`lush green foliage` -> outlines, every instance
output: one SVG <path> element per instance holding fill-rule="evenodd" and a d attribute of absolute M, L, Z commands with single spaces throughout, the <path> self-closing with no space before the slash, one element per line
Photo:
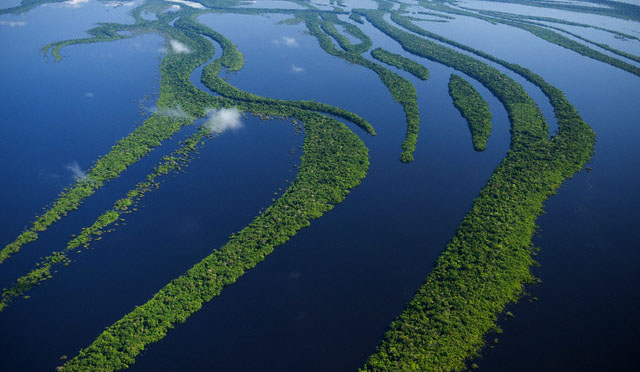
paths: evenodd
<path fill-rule="evenodd" d="M 429 72 L 427 68 L 420 64 L 410 59 L 398 54 L 392 53 L 381 48 L 372 49 L 371 55 L 376 59 L 382 62 L 408 72 L 422 80 L 427 80 L 429 76 Z"/>
<path fill-rule="evenodd" d="M 560 46 L 573 51 L 582 55 L 607 64 L 631 73 L 637 76 L 640 76 L 640 68 L 616 58 L 615 58 L 592 49 L 585 45 L 575 41 L 549 29 L 532 24 L 527 23 L 507 22 L 509 25 L 523 29 L 543 39 Z M 600 46 L 611 51 L 614 49 L 600 44 Z"/>
<path fill-rule="evenodd" d="M 71 45 L 113 41 L 129 38 L 134 36 L 137 34 L 145 31 L 144 24 L 136 25 L 126 25 L 109 23 L 105 23 L 88 31 L 91 37 L 73 39 L 50 43 L 46 45 L 41 49 L 42 53 L 46 55 L 49 50 L 50 50 L 56 62 L 62 61 L 62 56 L 60 52 L 63 48 Z M 127 31 L 131 32 L 131 35 L 123 35 L 118 32 Z"/>
<path fill-rule="evenodd" d="M 234 44 L 228 39 L 221 34 L 203 25 L 197 23 L 192 19 L 185 19 L 175 25 L 177 26 L 189 29 L 214 40 L 222 46 L 223 54 L 220 58 L 205 66 L 201 79 L 206 86 L 213 91 L 227 98 L 249 102 L 256 104 L 261 103 L 267 105 L 286 105 L 302 109 L 325 113 L 337 116 L 347 120 L 359 126 L 372 135 L 376 134 L 371 124 L 359 116 L 348 111 L 329 105 L 313 101 L 290 101 L 264 98 L 238 89 L 232 86 L 219 76 L 223 67 L 228 69 L 228 71 L 236 71 L 243 67 L 244 62 L 242 55 Z"/>
<path fill-rule="evenodd" d="M 495 17 L 500 17 L 523 21 L 537 21 L 553 23 L 586 28 L 590 28 L 610 33 L 623 39 L 640 40 L 640 38 L 629 34 L 614 30 L 597 26 L 595 25 L 576 22 L 556 18 L 514 14 L 494 11 L 483 11 L 478 11 L 478 13 Z M 459 8 L 471 10 L 463 7 Z"/>
<path fill-rule="evenodd" d="M 598 2 L 607 7 L 601 7 L 587 6 L 577 3 L 548 1 L 526 0 L 490 0 L 494 2 L 499 2 L 519 4 L 536 7 L 558 9 L 574 12 L 601 15 L 623 19 L 627 19 L 631 20 L 640 21 L 640 6 L 634 4 L 608 0 L 599 0 Z M 424 0 L 421 0 L 421 3 L 425 3 Z"/>
<path fill-rule="evenodd" d="M 363 24 L 364 24 L 364 21 L 360 15 L 356 13 L 351 13 L 349 16 L 350 19 L 358 23 Z"/>
<path fill-rule="evenodd" d="M 417 14 L 427 15 L 444 19 L 445 20 L 450 20 L 455 18 L 449 15 L 439 13 L 428 11 L 418 11 Z"/>
<path fill-rule="evenodd" d="M 491 120 L 492 116 L 489 110 L 489 105 L 475 89 L 471 84 L 458 75 L 452 74 L 450 78 L 448 86 L 450 95 L 456 108 L 460 111 L 461 115 L 466 119 L 471 133 L 473 145 L 476 151 L 485 151 L 488 139 L 491 132 Z"/>
<path fill-rule="evenodd" d="M 505 17 L 489 17 L 473 12 L 456 9 L 443 5 L 438 5 L 439 10 L 481 19 L 494 23 L 500 23 L 525 30 L 544 40 L 575 52 L 592 59 L 602 62 L 631 73 L 640 77 L 640 68 L 624 61 L 602 53 L 576 41 L 551 30 L 552 27 L 543 27 L 532 22 L 527 22 L 516 19 Z M 592 42 L 578 35 L 563 31 L 564 32 L 585 41 L 590 42 L 612 52 L 637 61 L 637 57 L 627 53 L 619 51 L 604 44 Z M 492 13 L 482 13 L 490 15 Z"/>
<path fill-rule="evenodd" d="M 495 69 L 473 58 L 398 29 L 386 23 L 379 12 L 362 10 L 362 14 L 375 26 L 396 40 L 408 51 L 453 67 L 478 80 L 502 101 L 509 114 L 512 127 L 511 148 L 481 192 L 424 284 L 405 309 L 392 324 L 376 354 L 372 355 L 361 371 L 427 370 L 432 371 L 457 371 L 465 369 L 465 361 L 476 354 L 483 344 L 483 334 L 495 328 L 496 317 L 507 303 L 517 300 L 524 284 L 532 279 L 529 268 L 533 261 L 530 254 L 530 244 L 535 228 L 535 220 L 542 211 L 542 204 L 560 185 L 565 179 L 578 171 L 591 156 L 595 140 L 594 134 L 561 92 L 531 72 L 518 66 L 502 62 L 539 86 L 552 102 L 559 127 L 558 134 L 551 139 L 546 136 L 547 127 L 539 110 L 518 84 Z"/>
<path fill-rule="evenodd" d="M 582 36 L 565 30 L 557 27 L 535 23 L 536 22 L 531 22 L 523 21 L 524 23 L 528 23 L 537 27 L 544 27 L 564 33 L 578 39 L 597 46 L 601 48 L 610 52 L 618 55 L 632 60 L 636 62 L 640 62 L 640 57 L 637 56 L 630 53 L 613 48 L 611 46 L 588 39 Z M 626 38 L 633 38 L 635 37 L 628 35 L 619 37 Z M 608 61 L 603 61 L 603 62 L 611 64 L 615 67 L 619 67 L 615 64 L 613 64 Z M 640 69 L 637 70 L 629 71 L 637 75 L 637 71 L 640 71 Z M 622 65 L 621 69 L 626 69 L 626 65 Z M 619 35 L 622 33 L 617 33 L 615 34 Z"/>
<path fill-rule="evenodd" d="M 457 69 L 483 84 L 488 89 L 503 103 L 512 121 L 522 121 L 528 125 L 512 125 L 511 148 L 521 146 L 529 139 L 542 139 L 548 137 L 548 127 L 540 110 L 522 87 L 506 75 L 495 68 L 473 58 L 436 43 L 399 29 L 384 21 L 382 12 L 371 10 L 358 10 L 377 28 L 399 42 L 404 49 L 411 53 Z M 432 35 L 443 41 L 448 40 L 423 30 L 402 17 L 392 14 L 392 19 L 396 22 L 416 33 L 422 33 L 426 36 Z"/>
<path fill-rule="evenodd" d="M 76 184 L 62 192 L 52 206 L 43 214 L 37 217 L 30 228 L 24 232 L 15 240 L 4 247 L 0 252 L 0 264 L 11 255 L 19 251 L 24 245 L 37 239 L 37 233 L 45 230 L 68 213 L 78 208 L 83 200 L 91 195 L 106 182 L 118 176 L 123 170 L 143 157 L 164 140 L 168 138 L 182 126 L 190 121 L 165 116 L 161 114 L 155 114 L 147 120 L 138 128 L 128 136 L 118 142 L 107 155 L 97 160 L 85 179 L 78 180 Z"/>
<path fill-rule="evenodd" d="M 335 14 L 322 14 L 323 21 L 320 24 L 322 30 L 336 40 L 342 49 L 348 52 L 360 54 L 367 51 L 372 47 L 372 43 L 369 37 L 365 34 L 356 26 L 350 23 L 339 20 Z M 353 45 L 351 41 L 336 29 L 336 25 L 342 26 L 347 33 L 360 40 L 360 43 Z"/>
<path fill-rule="evenodd" d="M 306 16 L 305 22 L 310 33 L 317 38 L 322 49 L 329 54 L 338 57 L 345 59 L 349 62 L 363 66 L 375 72 L 390 92 L 394 100 L 401 104 L 405 113 L 407 124 L 407 133 L 402 145 L 403 152 L 401 153 L 400 160 L 405 163 L 412 162 L 418 135 L 420 119 L 417 101 L 417 96 L 415 88 L 408 80 L 369 60 L 356 53 L 338 49 L 335 46 L 328 35 L 324 33 L 321 25 L 325 24 L 325 28 L 329 29 L 331 22 L 324 19 L 320 21 L 314 16 Z"/>

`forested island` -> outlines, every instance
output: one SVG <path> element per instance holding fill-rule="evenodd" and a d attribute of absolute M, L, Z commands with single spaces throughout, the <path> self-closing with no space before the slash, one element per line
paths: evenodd
<path fill-rule="evenodd" d="M 479 93 L 473 87 L 473 86 L 461 77 L 457 75 L 452 74 L 449 81 L 449 93 L 452 98 L 454 104 L 468 123 L 472 138 L 473 146 L 476 151 L 483 151 L 486 149 L 487 141 L 491 132 L 491 114 L 489 110 L 489 106 Z"/>

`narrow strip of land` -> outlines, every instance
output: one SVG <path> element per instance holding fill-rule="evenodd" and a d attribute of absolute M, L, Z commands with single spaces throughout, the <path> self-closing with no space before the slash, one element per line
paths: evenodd
<path fill-rule="evenodd" d="M 467 122 L 469 127 L 472 139 L 474 150 L 479 151 L 485 151 L 488 139 L 491 132 L 491 120 L 492 116 L 489 110 L 489 105 L 475 89 L 471 84 L 458 75 L 452 74 L 449 81 L 449 93 L 453 101 L 454 106 L 458 109 Z"/>

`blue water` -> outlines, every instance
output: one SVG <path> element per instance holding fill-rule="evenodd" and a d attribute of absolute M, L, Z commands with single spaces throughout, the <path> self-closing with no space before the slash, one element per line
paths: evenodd
<path fill-rule="evenodd" d="M 430 80 L 423 81 L 390 67 L 416 85 L 422 122 L 414 163 L 406 165 L 398 161 L 406 128 L 403 111 L 373 72 L 325 54 L 303 26 L 274 25 L 288 15 L 254 16 L 209 14 L 198 20 L 229 37 L 245 55 L 246 68 L 226 76 L 229 82 L 252 93 L 283 99 L 314 99 L 356 112 L 370 121 L 379 135 L 373 137 L 351 124 L 347 124 L 369 146 L 371 165 L 367 178 L 340 205 L 302 231 L 164 338 L 141 354 L 132 371 L 355 371 L 373 351 L 390 323 L 421 284 L 477 194 L 508 149 L 509 125 L 505 109 L 484 87 L 470 79 L 489 104 L 495 121 L 486 152 L 474 153 L 467 124 L 449 100 L 447 85 L 452 69 L 406 54 L 399 45 L 368 25 L 360 26 L 378 46 L 414 59 L 430 68 Z M 627 370 L 638 345 L 638 253 L 634 250 L 640 218 L 638 129 L 640 78 L 542 41 L 528 33 L 497 26 L 469 26 L 474 22 L 461 17 L 450 24 L 424 23 L 429 29 L 532 69 L 564 92 L 599 135 L 591 173 L 580 172 L 546 203 L 547 213 L 538 220 L 542 230 L 538 238 L 541 284 L 527 289 L 540 300 L 530 303 L 527 298 L 509 308 L 517 318 L 500 320 L 504 331 L 494 349 L 486 349 L 478 363 L 482 370 Z M 244 227 L 294 177 L 303 138 L 288 121 L 262 120 L 247 115 L 240 130 L 208 140 L 185 173 L 165 177 L 166 182 L 143 199 L 138 212 L 126 216 L 126 223 L 80 254 L 43 286 L 30 291 L 28 300 L 18 299 L 0 314 L 0 371 L 52 371 L 63 354 L 71 357 L 113 323 Z M 158 86 L 162 39 L 154 34 L 111 43 L 74 46 L 63 50 L 64 60 L 57 64 L 40 56 L 39 47 L 51 41 L 84 36 L 83 32 L 101 20 L 130 21 L 122 7 L 113 9 L 92 1 L 78 8 L 42 7 L 19 16 L 1 16 L 0 20 L 21 20 L 26 25 L 0 28 L 0 103 L 0 173 L 1 190 L 0 237 L 6 243 L 16 236 L 27 221 L 73 180 L 65 165 L 75 161 L 84 169 L 145 118 L 140 106 L 152 106 Z M 154 164 L 197 128 L 191 125 L 86 201 L 84 205 L 41 235 L 41 239 L 1 265 L 0 286 L 8 285 L 39 258 L 60 247 L 153 169 Z M 551 107 L 538 89 L 518 79 L 540 106 L 553 126 Z M 197 68 L 191 80 L 202 89 Z"/>
<path fill-rule="evenodd" d="M 540 22 L 541 24 L 545 24 L 571 32 L 582 36 L 588 39 L 599 43 L 606 44 L 616 49 L 630 53 L 637 56 L 640 55 L 640 41 L 629 39 L 620 39 L 615 37 L 615 35 L 604 31 L 582 27 L 556 24 L 548 22 Z M 634 36 L 638 37 L 637 32 Z"/>
<path fill-rule="evenodd" d="M 146 104 L 145 96 L 154 94 L 158 87 L 158 51 L 161 40 L 158 36 L 147 35 L 110 44 L 93 44 L 82 47 L 72 46 L 62 50 L 63 62 L 55 63 L 41 54 L 40 48 L 52 40 L 86 36 L 81 27 L 88 28 L 96 22 L 105 20 L 108 8 L 102 7 L 86 13 L 82 8 L 52 8 L 53 13 L 62 19 L 76 16 L 80 12 L 88 17 L 77 23 L 71 22 L 57 25 L 42 12 L 45 8 L 38 8 L 24 16 L 25 26 L 10 28 L 0 42 L 1 55 L 0 75 L 4 86 L 0 93 L 4 108 L 0 113 L 0 145 L 3 150 L 0 155 L 0 173 L 10 176 L 0 178 L 0 186 L 5 197 L 3 215 L 0 233 L 5 243 L 13 239 L 42 208 L 52 202 L 60 191 L 74 181 L 73 174 L 66 167 L 76 162 L 80 168 L 86 170 L 97 157 L 106 153 L 115 142 L 129 133 L 143 120 L 138 104 Z M 21 272 L 33 265 L 33 259 L 51 251 L 46 242 L 38 242 L 45 249 L 41 254 L 36 248 L 27 251 L 4 264 L 0 277 L 3 283 L 15 277 L 14 267 Z M 76 222 L 82 222 L 85 211 L 96 216 L 102 211 L 89 209 L 68 218 L 80 217 Z M 76 232 L 80 227 L 76 224 L 72 232 Z"/>
<path fill-rule="evenodd" d="M 303 136 L 296 134 L 292 123 L 278 120 L 264 121 L 247 115 L 240 130 L 223 134 L 209 141 L 190 165 L 187 173 L 168 178 L 161 188 L 143 199 L 139 212 L 126 216 L 127 224 L 94 245 L 92 250 L 73 256 L 74 264 L 63 268 L 41 287 L 33 289 L 29 300 L 17 299 L 0 317 L 3 351 L 0 362 L 3 371 L 50 370 L 62 355 L 72 355 L 96 336 L 103 328 L 146 300 L 162 286 L 225 242 L 231 232 L 238 231 L 271 202 L 275 192 L 286 188 L 285 179 L 294 180 Z M 12 110 L 3 110 L 3 123 L 16 123 L 3 126 L 2 172 L 13 176 L 3 178 L 3 203 L 12 207 L 2 210 L 2 240 L 8 242 L 20 232 L 22 226 L 73 179 L 64 165 L 75 159 L 83 169 L 142 121 L 140 105 L 147 106 L 154 103 L 145 97 L 156 92 L 161 40 L 155 34 L 112 43 L 75 46 L 62 51 L 66 58 L 56 65 L 37 54 L 42 43 L 38 37 L 23 40 L 24 52 L 5 46 L 4 50 L 13 70 L 3 69 L 3 81 L 7 81 L 6 99 L 12 103 Z M 76 234 L 149 173 L 159 158 L 178 144 L 173 139 L 88 199 L 82 207 L 43 233 L 41 239 L 4 263 L 1 278 L 3 287 L 31 268 L 38 258 L 64 246 L 72 233 Z M 41 181 L 41 169 L 56 173 Z M 9 94 L 12 90 L 25 92 L 21 99 Z M 175 137 L 182 138 L 194 129 L 186 128 Z M 47 28 L 32 31 L 50 37 Z"/>
<path fill-rule="evenodd" d="M 600 62 L 588 59 L 555 45 L 541 42 L 531 35 L 519 35 L 518 40 L 529 48 L 518 48 L 505 42 L 499 26 L 486 25 L 481 38 L 464 27 L 454 27 L 455 23 L 445 32 L 441 24 L 428 25 L 443 35 L 531 69 L 562 90 L 597 134 L 596 153 L 589 165 L 594 170 L 590 173 L 582 172 L 571 179 L 544 205 L 547 212 L 538 221 L 542 233 L 533 242 L 542 249 L 537 257 L 541 267 L 533 272 L 542 279 L 542 284 L 527 288 L 530 296 L 508 309 L 517 315 L 515 319 L 502 318 L 500 323 L 505 332 L 497 336 L 500 342 L 484 352 L 478 363 L 482 371 L 564 371 L 569 370 L 592 371 L 633 371 L 635 350 L 640 346 L 636 335 L 640 328 L 640 322 L 637 316 L 640 306 L 638 266 L 640 261 L 634 242 L 640 237 L 635 227 L 640 223 L 638 187 L 640 183 L 637 170 L 640 164 L 640 152 L 637 146 L 640 130 L 637 125 L 640 109 L 636 103 L 640 88 L 640 78 Z M 551 55 L 555 63 L 545 61 Z M 530 303 L 532 296 L 540 299 Z M 458 17 L 457 23 L 466 17 Z"/>
<path fill-rule="evenodd" d="M 635 368 L 634 356 L 640 344 L 637 335 L 640 330 L 640 320 L 637 316 L 640 306 L 638 265 L 640 258 L 635 247 L 640 235 L 636 227 L 640 222 L 640 198 L 637 192 L 640 182 L 637 170 L 640 165 L 640 153 L 637 144 L 640 139 L 640 129 L 637 125 L 640 109 L 637 104 L 640 82 L 637 77 L 604 64 L 591 61 L 567 53 L 555 66 L 530 65 L 563 91 L 598 135 L 596 153 L 591 162 L 592 172 L 579 174 L 546 203 L 547 214 L 539 219 L 542 235 L 533 242 L 542 248 L 538 259 L 542 266 L 536 273 L 544 282 L 528 290 L 541 299 L 535 304 L 523 303 L 513 309 L 517 319 L 504 321 L 504 332 L 494 354 L 490 351 L 480 365 L 486 370 L 533 370 L 629 371 Z"/>
<path fill-rule="evenodd" d="M 200 17 L 201 21 L 232 39 L 244 54 L 247 64 L 241 72 L 229 76 L 229 81 L 244 89 L 273 97 L 292 99 L 314 99 L 335 104 L 362 114 L 370 120 L 379 135 L 373 138 L 361 134 L 371 151 L 371 167 L 366 178 L 343 203 L 304 230 L 229 288 L 162 341 L 150 347 L 137 361 L 132 370 L 146 371 L 159 369 L 189 371 L 212 370 L 235 371 L 260 370 L 354 371 L 375 347 L 388 325 L 424 279 L 480 188 L 504 154 L 508 143 L 508 124 L 505 112 L 493 97 L 488 97 L 496 117 L 490 150 L 482 155 L 473 151 L 467 126 L 446 95 L 450 70 L 441 66 L 431 66 L 433 77 L 427 82 L 416 82 L 424 119 L 415 162 L 409 166 L 398 162 L 399 146 L 406 130 L 401 107 L 393 101 L 374 73 L 322 53 L 314 38 L 300 33 L 297 26 L 272 27 L 279 17 L 253 19 L 251 34 L 241 27 L 247 16 L 209 15 Z M 296 37 L 299 47 L 285 48 L 273 42 L 283 36 Z M 293 62 L 305 67 L 304 73 L 295 74 L 287 69 Z M 390 42 L 375 35 L 374 43 L 387 46 Z"/>

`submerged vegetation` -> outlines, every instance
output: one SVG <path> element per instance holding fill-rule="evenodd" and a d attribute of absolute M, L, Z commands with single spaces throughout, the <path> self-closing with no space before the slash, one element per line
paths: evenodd
<path fill-rule="evenodd" d="M 147 33 L 158 33 L 167 40 L 167 51 L 160 65 L 161 79 L 156 111 L 129 135 L 119 141 L 87 171 L 87 176 L 63 191 L 54 203 L 21 234 L 0 251 L 0 263 L 16 253 L 94 193 L 210 109 L 233 108 L 265 117 L 286 117 L 302 122 L 305 130 L 303 153 L 297 177 L 277 201 L 204 259 L 159 290 L 153 297 L 104 330 L 90 345 L 59 367 L 60 371 L 112 371 L 128 368 L 148 345 L 165 337 L 168 331 L 185 320 L 301 230 L 342 201 L 364 178 L 369 167 L 368 150 L 358 136 L 335 118 L 345 119 L 372 135 L 377 135 L 372 125 L 361 116 L 338 107 L 314 101 L 294 101 L 262 97 L 236 88 L 220 76 L 225 72 L 241 71 L 245 63 L 242 53 L 228 38 L 197 21 L 197 16 L 213 11 L 252 15 L 274 13 L 292 16 L 279 24 L 303 24 L 326 53 L 375 72 L 405 113 L 407 130 L 400 158 L 405 163 L 413 162 L 420 122 L 416 89 L 410 81 L 363 55 L 374 47 L 371 38 L 356 25 L 371 25 L 399 44 L 409 54 L 453 68 L 481 84 L 504 105 L 511 123 L 511 141 L 508 153 L 491 176 L 415 296 L 390 327 L 378 349 L 364 364 L 361 371 L 387 371 L 410 370 L 459 371 L 482 348 L 484 334 L 497 328 L 496 319 L 508 303 L 518 300 L 524 285 L 533 279 L 529 266 L 533 265 L 531 240 L 545 200 L 588 161 L 594 148 L 595 135 L 562 93 L 532 71 L 423 29 L 406 15 L 407 4 L 378 1 L 379 8 L 345 10 L 347 4 L 332 1 L 333 10 L 319 10 L 310 1 L 294 0 L 303 9 L 274 9 L 242 8 L 240 1 L 198 0 L 203 9 L 181 6 L 177 12 L 165 12 L 173 4 L 157 0 L 149 0 L 132 10 L 135 24 L 101 24 L 89 31 L 89 37 L 51 43 L 42 49 L 60 62 L 62 49 L 70 45 L 112 41 Z M 59 251 L 50 252 L 35 268 L 2 292 L 0 311 L 14 298 L 52 276 L 52 266 L 69 263 L 68 254 L 97 240 L 145 194 L 155 187 L 158 177 L 181 168 L 208 134 L 203 127 L 156 166 L 152 172 Z M 470 11 L 421 0 L 422 13 L 449 21 L 456 15 L 465 15 L 526 30 L 543 39 L 640 76 L 638 67 L 593 50 L 528 19 Z M 492 127 L 488 104 L 467 80 L 452 73 L 448 89 L 455 105 L 469 124 L 475 150 L 484 151 Z M 553 107 L 559 130 L 551 138 L 543 114 L 522 86 L 498 68 L 510 69 L 541 89 Z M 370 51 L 373 59 L 407 72 L 424 81 L 429 77 L 428 69 L 410 58 L 378 47 Z M 193 70 L 209 61 L 199 78 L 211 92 L 201 91 L 189 81 Z M 5 14 L 28 9 L 49 0 L 26 0 L 19 7 L 2 10 Z M 158 18 L 148 21 L 140 15 L 147 10 Z M 222 55 L 213 61 L 215 44 L 222 48 Z"/>
<path fill-rule="evenodd" d="M 450 78 L 448 86 L 450 95 L 456 108 L 460 111 L 461 115 L 467 120 L 472 138 L 474 150 L 479 151 L 485 151 L 488 139 L 491 132 L 491 120 L 492 116 L 489 110 L 489 106 L 479 93 L 474 88 L 471 84 L 458 75 L 452 74 Z"/>

